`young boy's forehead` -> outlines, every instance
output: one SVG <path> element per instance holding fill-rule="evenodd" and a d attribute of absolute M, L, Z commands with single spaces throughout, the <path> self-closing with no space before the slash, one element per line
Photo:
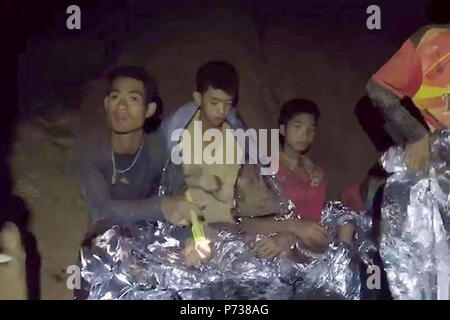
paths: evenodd
<path fill-rule="evenodd" d="M 312 114 L 308 113 L 298 113 L 291 118 L 289 122 L 294 123 L 309 123 L 314 124 L 315 122 L 314 116 Z"/>
<path fill-rule="evenodd" d="M 135 92 L 140 93 L 143 95 L 145 92 L 144 83 L 140 80 L 132 78 L 126 77 L 119 77 L 114 80 L 111 85 L 110 91 L 114 91 Z"/>
<path fill-rule="evenodd" d="M 207 91 L 204 93 L 207 95 L 212 99 L 223 101 L 229 101 L 233 100 L 233 99 L 232 95 L 228 94 L 228 93 L 221 89 L 217 89 L 215 88 L 209 87 Z"/>

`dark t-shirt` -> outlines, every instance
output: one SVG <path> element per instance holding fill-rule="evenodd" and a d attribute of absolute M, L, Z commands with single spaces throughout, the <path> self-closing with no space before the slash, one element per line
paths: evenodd
<path fill-rule="evenodd" d="M 104 219 L 116 222 L 133 222 L 141 220 L 148 220 L 152 221 L 162 219 L 160 200 L 157 196 L 161 174 L 167 157 L 163 137 L 158 131 L 154 133 L 145 135 L 143 147 L 134 165 L 126 173 L 116 173 L 116 183 L 112 185 L 113 169 L 111 150 L 110 132 L 96 128 L 80 139 L 79 174 L 79 183 L 94 223 Z M 123 170 L 131 165 L 137 154 L 115 154 L 116 169 Z"/>

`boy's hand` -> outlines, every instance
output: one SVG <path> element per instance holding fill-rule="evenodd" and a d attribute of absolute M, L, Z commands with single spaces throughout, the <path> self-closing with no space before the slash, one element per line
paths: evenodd
<path fill-rule="evenodd" d="M 198 186 L 204 190 L 208 192 L 219 191 L 222 185 L 222 183 L 218 176 L 212 175 L 203 175 L 199 178 L 198 182 Z"/>
<path fill-rule="evenodd" d="M 329 236 L 325 228 L 314 222 L 305 218 L 300 220 L 294 221 L 289 225 L 290 232 L 294 233 L 308 248 L 315 252 L 322 252 L 328 244 L 330 240 Z"/>
<path fill-rule="evenodd" d="M 338 228 L 338 237 L 339 241 L 344 242 L 350 245 L 353 245 L 353 239 L 355 228 L 353 224 L 351 223 L 345 223 L 347 224 L 340 225 Z"/>
<path fill-rule="evenodd" d="M 203 253 L 205 257 L 205 258 L 200 257 L 200 256 L 195 247 L 195 243 L 193 239 L 189 239 L 187 242 L 185 247 L 182 253 L 185 260 L 186 265 L 191 266 L 196 266 L 196 265 L 208 263 L 211 259 L 212 257 L 212 253 L 204 252 Z"/>
<path fill-rule="evenodd" d="M 200 188 L 207 192 L 217 191 L 222 187 L 222 182 L 218 176 L 207 174 L 203 174 L 203 169 L 196 167 L 189 167 L 185 174 L 185 179 L 186 183 L 189 187 Z"/>
<path fill-rule="evenodd" d="M 256 244 L 255 249 L 259 256 L 265 258 L 270 259 L 280 255 L 280 254 L 289 252 L 292 245 L 296 239 L 296 237 L 293 233 L 287 232 L 281 232 L 274 236 L 264 239 Z"/>
<path fill-rule="evenodd" d="M 419 172 L 424 168 L 428 161 L 430 156 L 429 147 L 429 136 L 427 133 L 422 139 L 414 143 L 406 145 L 405 150 L 405 160 L 408 167 L 410 169 L 415 173 Z"/>
<path fill-rule="evenodd" d="M 177 226 L 184 226 L 189 225 L 190 221 L 190 210 L 194 210 L 197 211 L 198 209 L 194 204 L 187 202 L 184 196 L 167 196 L 162 198 L 161 206 L 161 210 L 165 218 L 171 223 Z"/>
<path fill-rule="evenodd" d="M 216 200 L 212 194 L 202 191 L 200 192 L 195 192 L 195 196 L 194 201 L 201 211 L 205 209 L 203 208 L 210 206 L 214 204 Z"/>

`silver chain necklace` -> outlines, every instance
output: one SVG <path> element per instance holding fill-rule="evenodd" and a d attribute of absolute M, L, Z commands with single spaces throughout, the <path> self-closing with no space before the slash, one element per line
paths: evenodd
<path fill-rule="evenodd" d="M 144 139 L 143 139 L 141 143 L 137 153 L 134 159 L 131 164 L 127 168 L 123 169 L 118 169 L 116 168 L 115 157 L 113 149 L 111 147 L 111 155 L 113 167 L 112 184 L 115 185 L 116 183 L 116 179 L 117 173 L 124 173 L 130 170 L 134 165 L 139 157 L 140 154 L 142 149 L 143 149 Z"/>

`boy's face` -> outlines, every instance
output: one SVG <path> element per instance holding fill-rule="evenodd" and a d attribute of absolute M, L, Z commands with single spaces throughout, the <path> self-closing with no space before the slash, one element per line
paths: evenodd
<path fill-rule="evenodd" d="M 315 131 L 315 120 L 314 115 L 307 113 L 300 113 L 291 118 L 288 122 L 286 126 L 280 126 L 280 133 L 285 136 L 285 141 L 290 147 L 296 151 L 301 152 L 308 150 L 312 143 L 314 139 Z"/>
<path fill-rule="evenodd" d="M 143 127 L 145 119 L 153 115 L 156 110 L 156 103 L 145 104 L 146 94 L 143 82 L 136 79 L 125 77 L 120 77 L 112 82 L 110 93 L 105 97 L 104 104 L 108 121 L 113 131 L 117 133 L 126 133 L 135 131 Z"/>
<path fill-rule="evenodd" d="M 226 119 L 233 105 L 233 98 L 231 95 L 220 89 L 216 89 L 209 87 L 207 91 L 202 94 L 196 91 L 193 94 L 196 104 L 200 106 L 201 110 L 201 117 L 202 121 L 205 121 L 213 127 L 217 127 L 221 126 Z"/>

